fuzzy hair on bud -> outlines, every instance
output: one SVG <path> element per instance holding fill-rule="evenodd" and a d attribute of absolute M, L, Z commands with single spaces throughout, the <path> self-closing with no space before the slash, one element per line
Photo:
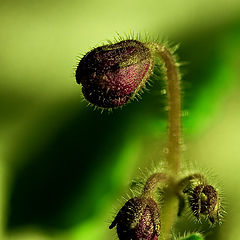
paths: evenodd
<path fill-rule="evenodd" d="M 151 52 L 147 45 L 137 40 L 123 40 L 118 43 L 101 46 L 94 49 L 86 54 L 80 61 L 77 67 L 76 74 L 76 79 L 77 83 L 82 85 L 82 91 L 84 96 L 89 102 L 98 107 L 109 109 L 119 107 L 123 105 L 133 98 L 145 84 L 152 72 L 153 68 L 153 57 Z"/>
<path fill-rule="evenodd" d="M 160 211 L 158 206 L 156 202 L 152 198 L 138 197 L 134 197 L 126 202 L 124 206 L 120 210 L 112 223 L 109 228 L 111 229 L 116 226 L 117 228 L 117 233 L 120 240 L 157 240 L 160 233 L 161 224 L 160 223 Z"/>
<path fill-rule="evenodd" d="M 214 187 L 210 185 L 207 185 L 201 184 L 196 186 L 190 194 L 189 197 L 189 203 L 191 207 L 193 213 L 196 218 L 198 219 L 200 218 L 200 214 L 207 216 L 211 223 L 214 224 L 215 222 L 215 215 L 219 220 L 219 200 L 218 193 Z"/>

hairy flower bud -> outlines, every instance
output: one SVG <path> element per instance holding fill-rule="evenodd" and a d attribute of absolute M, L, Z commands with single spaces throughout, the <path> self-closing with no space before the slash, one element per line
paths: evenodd
<path fill-rule="evenodd" d="M 104 108 L 115 108 L 123 105 L 133 98 L 142 87 L 150 76 L 153 68 L 153 58 L 150 50 L 145 44 L 135 40 L 126 40 L 115 44 L 107 45 L 95 48 L 84 56 L 80 61 L 76 71 L 76 80 L 78 84 L 82 84 L 82 90 L 83 94 L 88 101 L 96 106 Z"/>
<path fill-rule="evenodd" d="M 215 216 L 217 216 L 218 221 L 219 219 L 219 214 L 220 208 L 218 192 L 216 190 L 213 186 L 201 184 L 196 186 L 190 194 L 189 197 L 189 202 L 194 215 L 198 220 L 200 218 L 200 214 L 207 216 L 211 223 L 214 224 L 215 220 Z"/>
<path fill-rule="evenodd" d="M 139 197 L 135 197 L 126 202 L 124 206 L 120 210 L 112 223 L 109 228 L 111 229 L 117 225 L 117 233 L 120 240 L 157 240 L 160 233 L 160 226 L 161 228 L 160 219 L 160 213 L 159 208 L 156 202 L 151 198 Z"/>

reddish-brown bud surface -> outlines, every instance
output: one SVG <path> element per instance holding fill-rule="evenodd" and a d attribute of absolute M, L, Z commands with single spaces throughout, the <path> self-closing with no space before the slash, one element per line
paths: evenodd
<path fill-rule="evenodd" d="M 161 224 L 160 223 L 160 213 L 159 208 L 156 202 L 152 198 L 136 197 L 126 202 L 124 206 L 120 210 L 112 223 L 109 228 L 117 227 L 117 233 L 120 240 L 157 240 L 160 233 Z"/>
<path fill-rule="evenodd" d="M 76 72 L 76 79 L 77 83 L 82 85 L 82 91 L 85 98 L 91 103 L 99 107 L 106 108 L 115 108 L 123 105 L 133 98 L 142 87 L 150 76 L 153 68 L 153 61 L 151 52 L 145 44 L 135 40 L 126 40 L 115 44 L 107 45 L 95 48 L 84 56 L 79 63 Z"/>
<path fill-rule="evenodd" d="M 207 185 L 201 184 L 197 186 L 196 186 L 192 192 L 189 197 L 189 202 L 194 215 L 198 220 L 200 216 L 200 214 L 207 216 L 211 223 L 215 223 L 215 217 L 214 219 L 215 214 L 219 219 L 219 201 L 218 194 L 214 187 L 210 185 Z"/>

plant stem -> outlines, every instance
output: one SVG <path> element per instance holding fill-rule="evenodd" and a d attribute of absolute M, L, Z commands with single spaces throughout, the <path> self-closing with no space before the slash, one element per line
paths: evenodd
<path fill-rule="evenodd" d="M 143 191 L 142 196 L 148 197 L 152 197 L 156 188 L 156 186 L 160 183 L 165 181 L 169 179 L 168 178 L 166 174 L 162 173 L 156 173 L 152 175 L 148 178 L 148 179 L 144 187 Z"/>
<path fill-rule="evenodd" d="M 174 222 L 177 215 L 178 209 L 178 200 L 176 196 L 176 185 L 177 177 L 180 167 L 180 149 L 181 127 L 181 106 L 180 83 L 180 77 L 175 59 L 171 53 L 166 47 L 156 43 L 149 44 L 150 49 L 162 59 L 164 63 L 167 79 L 166 79 L 168 102 L 168 139 L 167 150 L 168 148 L 166 159 L 168 169 L 170 173 L 171 179 L 169 186 L 166 192 L 164 200 L 164 205 L 162 209 L 163 215 L 162 222 L 163 224 L 160 238 L 164 240 L 169 239 L 172 226 Z"/>
<path fill-rule="evenodd" d="M 157 52 L 165 63 L 166 72 L 167 76 L 167 84 L 168 106 L 168 143 L 167 164 L 169 165 L 169 169 L 171 170 L 173 175 L 177 175 L 180 167 L 180 148 L 181 126 L 181 106 L 180 83 L 180 78 L 177 65 L 175 60 L 173 56 L 170 52 L 165 46 L 157 45 Z"/>

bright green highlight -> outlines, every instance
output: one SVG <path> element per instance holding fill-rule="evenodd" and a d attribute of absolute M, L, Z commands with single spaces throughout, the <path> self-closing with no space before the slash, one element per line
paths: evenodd
<path fill-rule="evenodd" d="M 203 236 L 197 233 L 195 234 L 193 234 L 187 237 L 180 239 L 183 240 L 204 240 Z"/>

